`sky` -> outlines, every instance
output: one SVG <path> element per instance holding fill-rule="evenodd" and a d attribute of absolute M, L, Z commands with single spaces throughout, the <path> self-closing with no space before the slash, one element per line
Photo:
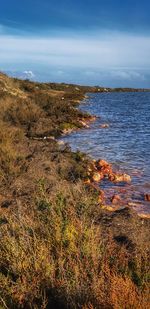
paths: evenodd
<path fill-rule="evenodd" d="M 70 0 L 7 0 L 1 1 L 0 18 L 0 70 L 23 77 L 27 76 L 32 79 L 43 81 L 67 82 L 115 87 L 123 86 L 132 87 L 150 87 L 150 20 L 149 16 L 150 10 L 150 1 L 146 0 L 128 0 L 124 1 L 114 0 L 78 0 L 74 1 Z"/>

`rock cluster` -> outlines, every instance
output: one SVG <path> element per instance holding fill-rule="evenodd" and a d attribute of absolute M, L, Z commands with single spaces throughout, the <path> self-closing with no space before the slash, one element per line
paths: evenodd
<path fill-rule="evenodd" d="M 114 183 L 127 183 L 131 182 L 131 178 L 129 175 L 125 174 L 121 174 L 117 173 L 112 170 L 112 165 L 110 164 L 106 161 L 101 159 L 101 160 L 96 161 L 96 160 L 91 161 L 89 166 L 88 167 L 88 179 L 86 179 L 85 183 L 88 184 L 89 184 L 95 188 L 96 184 L 100 183 L 102 180 L 106 180 L 110 181 Z M 122 203 L 121 198 L 118 194 L 114 194 L 110 199 L 111 204 L 113 208 L 111 209 L 115 210 L 117 206 L 118 205 Z M 102 205 L 106 204 L 105 203 L 105 197 L 104 192 L 97 187 L 98 191 L 99 191 L 98 202 Z"/>
<path fill-rule="evenodd" d="M 131 182 L 131 178 L 129 175 L 125 174 L 120 174 L 113 172 L 111 164 L 104 160 L 99 160 L 97 161 L 93 161 L 89 167 L 88 168 L 88 172 L 90 180 L 94 182 L 99 182 L 104 179 L 108 179 L 110 181 L 115 183 L 126 182 Z"/>

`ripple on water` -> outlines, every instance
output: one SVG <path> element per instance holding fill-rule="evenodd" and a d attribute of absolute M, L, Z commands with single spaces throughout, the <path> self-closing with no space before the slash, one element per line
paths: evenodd
<path fill-rule="evenodd" d="M 113 163 L 115 169 L 130 174 L 132 177 L 132 183 L 128 187 L 129 192 L 128 195 L 129 203 L 140 201 L 139 202 L 138 208 L 150 213 L 150 203 L 144 201 L 143 197 L 144 193 L 150 193 L 150 111 L 150 92 L 141 92 L 139 93 L 109 93 L 89 94 L 88 98 L 80 105 L 81 110 L 85 111 L 98 116 L 97 120 L 91 124 L 90 129 L 84 129 L 64 137 L 63 140 L 69 143 L 73 150 L 77 150 L 78 149 L 87 153 L 96 159 L 103 158 Z M 113 186 L 106 182 L 102 184 L 106 191 L 110 189 L 110 185 L 114 192 L 118 192 L 117 186 Z M 105 124 L 109 124 L 109 128 L 100 128 L 101 124 Z M 108 192 L 109 197 L 110 192 Z"/>

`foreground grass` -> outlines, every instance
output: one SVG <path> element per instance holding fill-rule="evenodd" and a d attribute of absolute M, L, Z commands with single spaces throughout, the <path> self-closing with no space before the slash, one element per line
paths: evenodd
<path fill-rule="evenodd" d="M 68 146 L 58 144 L 54 139 L 66 129 L 79 128 L 83 115 L 75 108 L 86 91 L 94 91 L 94 89 L 78 87 L 70 85 L 40 84 L 10 79 L 1 74 L 0 121 L 0 226 L 0 304 L 2 308 L 81 308 L 85 309 L 102 308 L 126 309 L 131 308 L 150 308 L 149 291 L 149 221 L 138 218 L 127 209 L 113 214 L 105 213 L 98 202 L 98 193 L 95 189 L 83 184 L 83 180 L 87 175 L 87 167 L 90 160 L 80 153 L 71 153 Z M 50 140 L 41 140 L 45 135 Z"/>

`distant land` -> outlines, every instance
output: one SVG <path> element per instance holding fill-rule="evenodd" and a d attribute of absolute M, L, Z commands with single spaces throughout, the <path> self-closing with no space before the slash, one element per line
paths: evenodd
<path fill-rule="evenodd" d="M 1 70 L 2 73 L 6 74 L 10 77 L 17 78 L 23 80 L 27 80 L 35 82 L 41 82 L 45 83 L 46 82 L 66 84 L 78 85 L 80 84 L 72 81 L 70 82 L 69 83 L 65 81 L 59 82 L 49 78 L 46 74 L 45 76 L 45 80 L 43 77 L 43 74 L 38 73 L 34 73 L 34 71 L 30 70 L 18 71 L 20 70 Z M 106 84 L 105 86 L 98 84 L 100 85 L 87 84 L 81 83 L 80 86 L 87 86 L 96 87 L 96 92 L 99 87 L 101 90 L 110 91 L 150 91 L 150 88 L 136 87 L 126 87 L 128 86 L 122 87 L 108 87 Z"/>

